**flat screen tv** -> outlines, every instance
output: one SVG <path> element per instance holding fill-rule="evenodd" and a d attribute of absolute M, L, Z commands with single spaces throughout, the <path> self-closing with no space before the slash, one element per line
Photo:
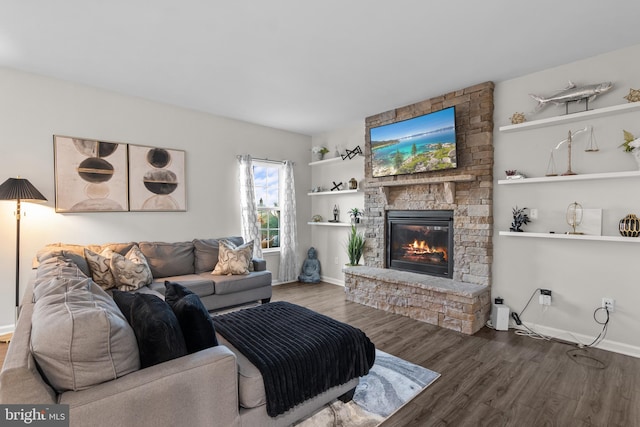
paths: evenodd
<path fill-rule="evenodd" d="M 379 177 L 426 172 L 457 168 L 455 114 L 455 107 L 450 107 L 445 109 L 402 121 L 370 128 L 370 139 L 372 158 L 372 177 Z"/>

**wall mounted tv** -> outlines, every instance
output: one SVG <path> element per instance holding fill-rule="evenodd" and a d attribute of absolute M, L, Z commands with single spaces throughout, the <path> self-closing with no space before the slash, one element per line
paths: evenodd
<path fill-rule="evenodd" d="M 372 158 L 372 177 L 381 177 L 395 175 L 410 174 L 457 168 L 455 114 L 455 107 L 450 107 L 445 109 L 402 121 L 370 128 L 370 139 Z"/>

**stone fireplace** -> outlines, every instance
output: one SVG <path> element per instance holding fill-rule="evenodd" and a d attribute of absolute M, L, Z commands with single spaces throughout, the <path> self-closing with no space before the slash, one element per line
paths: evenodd
<path fill-rule="evenodd" d="M 447 210 L 391 210 L 386 212 L 386 267 L 399 270 L 416 272 L 441 277 L 452 277 L 453 269 L 453 211 Z"/>
<path fill-rule="evenodd" d="M 489 316 L 492 254 L 493 135 L 493 82 L 481 84 L 366 118 L 365 169 L 365 236 L 364 267 L 350 267 L 345 269 L 346 299 L 472 335 L 483 326 Z M 449 107 L 456 106 L 456 131 L 458 168 L 444 171 L 376 178 L 372 176 L 369 128 L 407 119 Z M 387 220 L 398 212 L 410 217 L 424 211 L 445 212 L 451 217 L 447 232 L 447 237 L 443 237 L 442 224 L 433 225 L 437 249 L 421 250 L 420 225 L 416 228 L 403 227 L 406 223 L 389 224 Z M 414 235 L 416 250 L 412 253 L 410 247 L 395 247 L 385 239 L 394 232 L 394 227 L 406 236 Z M 399 263 L 402 268 L 409 262 L 412 268 L 396 271 Z M 452 245 L 443 251 L 442 238 Z M 422 256 L 425 262 L 419 263 L 417 270 L 415 260 Z M 428 264 L 427 271 L 421 271 L 420 264 Z M 400 244 L 413 246 L 414 242 Z"/>

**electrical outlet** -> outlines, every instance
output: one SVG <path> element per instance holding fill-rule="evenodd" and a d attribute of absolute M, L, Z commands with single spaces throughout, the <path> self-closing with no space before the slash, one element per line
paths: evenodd
<path fill-rule="evenodd" d="M 539 304 L 541 305 L 550 306 L 551 304 L 551 291 L 547 289 L 541 289 L 540 291 L 539 300 Z"/>
<path fill-rule="evenodd" d="M 338 257 L 335 257 L 334 260 L 334 264 L 337 265 L 338 265 L 339 262 Z"/>
<path fill-rule="evenodd" d="M 529 215 L 530 219 L 537 219 L 538 217 L 538 209 L 530 209 L 529 211 Z"/>
<path fill-rule="evenodd" d="M 601 307 L 607 309 L 609 313 L 614 312 L 615 310 L 615 301 L 613 298 L 609 298 L 603 297 L 602 300 Z"/>

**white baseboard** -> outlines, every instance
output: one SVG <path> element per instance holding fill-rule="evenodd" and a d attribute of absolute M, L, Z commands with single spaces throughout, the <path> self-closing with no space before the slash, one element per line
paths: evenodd
<path fill-rule="evenodd" d="M 586 345 L 594 341 L 595 337 L 564 330 L 558 329 L 526 322 L 524 322 L 525 325 L 535 331 L 544 335 L 562 340 Z M 640 358 L 640 347 L 634 346 L 619 342 L 605 339 L 594 347 L 597 348 L 622 354 L 638 358 Z"/>
<path fill-rule="evenodd" d="M 0 326 L 0 335 L 2 335 L 13 332 L 15 328 L 15 325 L 13 324 L 9 325 Z"/>
<path fill-rule="evenodd" d="M 331 277 L 321 276 L 321 281 L 332 284 L 344 287 L 345 286 L 344 281 L 344 280 L 332 278 Z"/>

